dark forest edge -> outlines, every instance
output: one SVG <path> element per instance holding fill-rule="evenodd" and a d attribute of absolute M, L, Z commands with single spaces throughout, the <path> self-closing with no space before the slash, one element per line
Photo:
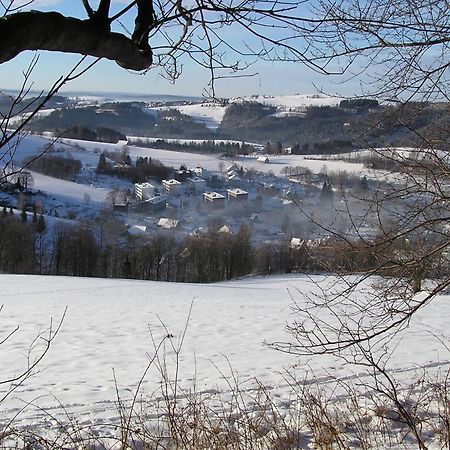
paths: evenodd
<path fill-rule="evenodd" d="M 4 208 L 0 211 L 0 271 L 4 273 L 57 275 L 88 277 L 141 279 L 146 280 L 207 283 L 233 279 L 248 275 L 265 275 L 297 272 L 312 273 L 342 273 L 369 272 L 395 257 L 411 251 L 412 243 L 407 239 L 398 242 L 383 255 L 377 247 L 377 238 L 372 242 L 370 252 L 365 243 L 329 237 L 318 240 L 302 240 L 293 245 L 287 241 L 256 246 L 251 243 L 251 231 L 245 224 L 234 234 L 211 231 L 187 237 L 181 241 L 176 241 L 172 235 L 159 233 L 146 238 L 129 234 L 125 226 L 106 210 L 102 211 L 94 224 L 60 222 L 52 226 L 51 234 L 43 215 L 35 209 L 28 214 L 23 207 L 21 211 Z M 449 265 L 444 260 L 429 267 L 420 275 L 424 278 L 438 278 L 450 273 Z M 396 274 L 391 271 L 383 275 L 404 277 L 415 283 L 414 273 L 403 267 Z"/>

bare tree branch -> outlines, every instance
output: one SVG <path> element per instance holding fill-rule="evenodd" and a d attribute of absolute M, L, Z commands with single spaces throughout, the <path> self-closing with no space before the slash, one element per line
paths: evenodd
<path fill-rule="evenodd" d="M 0 20 L 0 39 L 2 46 L 0 53 L 0 64 L 12 59 L 25 50 L 43 50 L 67 52 L 104 58 L 116 61 L 122 67 L 138 71 L 146 69 L 152 64 L 152 54 L 149 47 L 144 51 L 126 36 L 99 28 L 92 20 L 81 20 L 67 17 L 55 12 L 48 13 L 33 11 L 12 14 Z"/>

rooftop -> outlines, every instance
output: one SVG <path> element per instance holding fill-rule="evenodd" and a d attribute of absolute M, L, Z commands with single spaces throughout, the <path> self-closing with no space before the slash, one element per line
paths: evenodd
<path fill-rule="evenodd" d="M 162 228 L 165 229 L 171 229 L 176 228 L 179 222 L 178 220 L 167 218 L 160 218 L 160 220 L 158 222 L 157 226 Z"/>
<path fill-rule="evenodd" d="M 215 192 L 208 192 L 204 193 L 204 197 L 205 196 L 212 199 L 224 199 L 225 197 L 225 196 L 219 193 Z"/>
<path fill-rule="evenodd" d="M 163 196 L 156 196 L 158 197 L 154 197 L 145 201 L 145 203 L 156 204 L 157 204 L 161 203 L 166 202 L 167 198 Z"/>
<path fill-rule="evenodd" d="M 193 178 L 188 178 L 187 181 L 191 183 L 201 183 L 206 181 L 202 178 L 198 177 L 191 177 Z"/>
<path fill-rule="evenodd" d="M 179 185 L 182 183 L 177 180 L 173 179 L 165 179 L 167 180 L 162 180 L 162 183 L 168 185 Z"/>
<path fill-rule="evenodd" d="M 227 192 L 233 195 L 247 195 L 248 193 L 248 192 L 243 190 L 239 188 L 231 188 L 233 189 L 228 189 Z"/>
<path fill-rule="evenodd" d="M 152 188 L 155 186 L 153 185 L 152 184 L 148 182 L 143 182 L 145 183 L 135 183 L 135 186 L 143 188 L 148 188 L 146 187 Z"/>

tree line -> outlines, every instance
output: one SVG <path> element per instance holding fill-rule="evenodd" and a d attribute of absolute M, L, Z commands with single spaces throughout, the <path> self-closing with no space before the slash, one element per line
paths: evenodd
<path fill-rule="evenodd" d="M 214 154 L 220 153 L 229 157 L 233 157 L 242 154 L 249 154 L 255 152 L 254 146 L 243 142 L 242 143 L 230 142 L 216 142 L 212 140 L 207 140 L 200 142 L 184 142 L 184 143 L 173 141 L 168 141 L 161 138 L 151 142 L 139 140 L 133 140 L 133 145 L 140 147 L 151 148 L 183 152 L 209 154 L 209 153 Z"/>
<path fill-rule="evenodd" d="M 138 183 L 146 181 L 150 178 L 154 178 L 160 180 L 168 178 L 173 171 L 173 168 L 166 166 L 158 160 L 147 157 L 137 157 L 135 165 L 133 167 L 131 159 L 128 154 L 121 152 L 107 152 L 107 151 L 100 154 L 96 170 L 96 173 L 110 175 L 128 179 L 134 183 Z M 113 161 L 117 164 L 113 164 L 109 161 Z"/>
<path fill-rule="evenodd" d="M 48 154 L 37 157 L 32 156 L 25 159 L 22 164 L 32 171 L 38 172 L 56 178 L 73 180 L 82 168 L 82 164 L 80 160 L 75 159 L 69 155 L 65 156 L 61 156 Z"/>
<path fill-rule="evenodd" d="M 251 230 L 244 225 L 234 235 L 215 231 L 189 236 L 177 241 L 172 234 L 134 235 L 128 233 L 126 227 L 105 209 L 92 223 L 77 223 L 59 222 L 48 228 L 44 216 L 4 209 L 0 213 L 0 271 L 10 273 L 43 274 L 72 276 L 139 279 L 146 280 L 206 283 L 227 280 L 252 274 L 271 274 L 297 272 L 315 273 L 322 272 L 346 273 L 369 272 L 380 265 L 382 261 L 400 260 L 416 250 L 415 243 L 407 239 L 389 248 L 377 248 L 375 238 L 372 252 L 368 252 L 363 242 L 351 242 L 335 237 L 300 241 L 295 245 L 289 245 L 288 241 L 255 246 L 251 240 Z M 449 262 L 441 255 L 433 264 L 423 268 L 421 278 L 441 276 L 450 273 Z M 406 266 L 404 273 L 386 273 L 386 275 L 409 277 L 414 285 L 421 284 L 415 272 L 408 273 Z"/>
<path fill-rule="evenodd" d="M 124 225 L 107 212 L 103 212 L 94 223 L 79 223 L 59 222 L 51 227 L 46 226 L 43 216 L 32 215 L 32 220 L 26 213 L 4 207 L 0 214 L 0 271 L 8 273 L 40 274 L 114 278 L 130 278 L 148 280 L 192 282 L 211 282 L 235 278 L 252 273 L 254 250 L 250 242 L 250 231 L 244 226 L 235 235 L 213 232 L 197 236 L 189 236 L 178 242 L 171 235 L 157 234 L 144 237 L 129 235 Z"/>
<path fill-rule="evenodd" d="M 115 130 L 110 128 L 104 127 L 99 127 L 94 130 L 85 126 L 79 124 L 75 125 L 60 132 L 58 130 L 55 135 L 59 135 L 64 138 L 78 139 L 81 140 L 101 142 L 112 143 L 116 143 L 120 140 L 126 141 L 126 135 Z"/>

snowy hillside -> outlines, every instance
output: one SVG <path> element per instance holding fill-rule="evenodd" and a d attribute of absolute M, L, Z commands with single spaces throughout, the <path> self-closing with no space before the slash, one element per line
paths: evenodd
<path fill-rule="evenodd" d="M 338 106 L 339 104 L 345 98 L 339 97 L 335 97 L 318 94 L 296 94 L 294 95 L 284 95 L 272 96 L 258 95 L 244 98 L 245 100 L 258 102 L 269 106 L 273 106 L 283 110 L 293 109 L 296 110 L 303 110 L 308 107 L 313 106 Z"/>
<path fill-rule="evenodd" d="M 263 341 L 287 340 L 291 338 L 284 330 L 285 324 L 295 319 L 290 309 L 293 299 L 301 305 L 304 300 L 300 294 L 315 291 L 314 281 L 323 287 L 333 282 L 322 277 L 309 278 L 301 275 L 249 278 L 243 280 L 206 285 L 118 280 L 8 275 L 0 275 L 3 333 L 19 328 L 0 348 L 1 361 L 9 361 L 2 371 L 2 379 L 12 377 L 27 366 L 30 347 L 32 361 L 43 346 L 42 340 L 32 341 L 42 332 L 43 337 L 53 317 L 53 328 L 68 307 L 61 330 L 35 375 L 19 386 L 1 406 L 3 421 L 18 414 L 15 424 L 29 426 L 34 422 L 50 427 L 72 414 L 82 423 L 100 426 L 118 421 L 114 401 L 117 397 L 115 382 L 121 397 L 125 399 L 131 396 L 158 343 L 169 333 L 176 347 L 180 341 L 192 303 L 192 310 L 180 359 L 179 380 L 182 388 L 192 388 L 194 383 L 198 392 L 228 391 L 229 387 L 223 376 L 231 376 L 231 368 L 246 390 L 254 386 L 253 377 L 257 378 L 269 388 L 280 408 L 292 402 L 292 386 L 286 382 L 285 369 L 298 380 L 326 385 L 332 378 L 350 380 L 356 373 L 341 361 L 329 356 L 304 360 L 271 349 L 263 345 Z M 429 375 L 449 367 L 450 350 L 433 336 L 444 334 L 450 319 L 450 296 L 442 296 L 416 315 L 403 338 L 392 343 L 389 367 L 405 383 L 412 380 L 418 370 L 426 370 Z M 145 378 L 142 389 L 144 395 L 158 391 L 161 374 L 153 366 Z M 175 372 L 174 353 L 168 341 L 160 353 L 165 355 L 169 377 Z M 1 385 L 1 392 L 8 390 L 10 385 Z"/>
<path fill-rule="evenodd" d="M 229 99 L 229 103 L 242 102 L 257 102 L 269 106 L 277 107 L 277 115 L 281 116 L 291 114 L 294 112 L 303 112 L 308 106 L 338 106 L 343 99 L 342 97 L 333 97 L 315 94 L 298 94 L 294 95 L 287 95 L 273 96 L 257 95 L 249 97 L 242 97 Z M 163 107 L 151 107 L 146 110 L 150 112 L 167 109 L 175 109 L 186 115 L 190 116 L 196 121 L 204 124 L 210 129 L 217 129 L 221 123 L 227 107 L 226 103 L 212 102 L 201 102 L 192 104 Z"/>

